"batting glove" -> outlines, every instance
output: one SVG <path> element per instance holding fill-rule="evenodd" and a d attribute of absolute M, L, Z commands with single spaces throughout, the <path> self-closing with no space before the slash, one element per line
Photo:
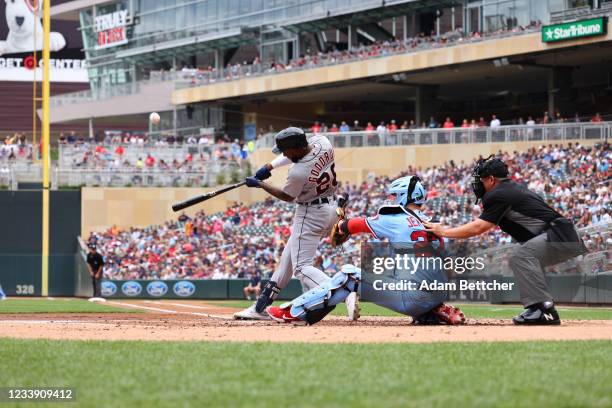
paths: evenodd
<path fill-rule="evenodd" d="M 247 177 L 245 180 L 247 186 L 250 187 L 260 187 L 260 181 L 258 178 L 254 177 Z"/>
<path fill-rule="evenodd" d="M 271 177 L 271 172 L 267 165 L 265 165 L 260 168 L 260 170 L 259 168 L 255 174 L 255 177 L 260 180 L 262 181 L 267 179 Z"/>

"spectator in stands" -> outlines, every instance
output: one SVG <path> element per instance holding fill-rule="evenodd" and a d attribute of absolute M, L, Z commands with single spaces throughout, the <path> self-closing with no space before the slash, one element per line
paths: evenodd
<path fill-rule="evenodd" d="M 598 113 L 597 113 L 591 118 L 591 122 L 597 123 L 602 122 L 602 118 L 600 114 Z"/>
<path fill-rule="evenodd" d="M 396 124 L 395 120 L 392 119 L 390 123 L 388 128 L 389 132 L 393 133 L 398 130 L 397 124 Z"/>
<path fill-rule="evenodd" d="M 321 126 L 318 121 L 315 121 L 312 127 L 311 128 L 311 132 L 314 133 L 320 133 L 321 131 Z"/>
<path fill-rule="evenodd" d="M 436 121 L 432 115 L 429 120 L 429 124 L 426 126 L 429 128 L 438 128 L 439 126 L 437 122 Z"/>
<path fill-rule="evenodd" d="M 341 125 L 339 131 L 342 132 L 348 132 L 350 131 L 349 127 L 344 120 L 343 122 L 342 120 Z"/>
<path fill-rule="evenodd" d="M 483 119 L 485 118 L 481 116 L 479 119 L 478 123 L 478 127 L 487 127 L 487 122 Z"/>
<path fill-rule="evenodd" d="M 145 165 L 148 169 L 152 169 L 155 165 L 155 160 L 151 154 L 147 154 L 147 156 L 145 160 Z"/>
<path fill-rule="evenodd" d="M 490 123 L 490 127 L 493 128 L 497 128 L 502 125 L 501 124 L 500 121 L 495 114 L 493 116 L 492 114 L 492 119 Z"/>
<path fill-rule="evenodd" d="M 443 128 L 454 128 L 455 126 L 453 122 L 451 121 L 450 117 L 446 117 L 446 119 L 443 125 Z"/>
<path fill-rule="evenodd" d="M 360 126 L 360 124 L 358 120 L 357 120 L 355 120 L 353 126 L 352 131 L 360 131 L 364 129 Z"/>
<path fill-rule="evenodd" d="M 339 128 L 337 127 L 336 123 L 333 123 L 331 127 L 329 128 L 329 132 L 331 133 L 335 133 L 339 132 Z"/>

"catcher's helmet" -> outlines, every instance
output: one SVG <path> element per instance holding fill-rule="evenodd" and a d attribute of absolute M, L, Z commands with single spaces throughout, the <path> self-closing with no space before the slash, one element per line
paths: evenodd
<path fill-rule="evenodd" d="M 395 194 L 396 198 L 396 204 L 403 206 L 405 206 L 410 203 L 420 205 L 425 203 L 427 198 L 427 192 L 418 176 L 405 176 L 407 177 L 402 177 L 393 181 L 387 190 L 387 194 Z"/>
<path fill-rule="evenodd" d="M 293 148 L 307 147 L 308 145 L 305 132 L 301 129 L 296 127 L 289 127 L 277 133 L 275 137 L 275 145 L 273 149 L 273 153 L 278 154 L 288 149 Z"/>

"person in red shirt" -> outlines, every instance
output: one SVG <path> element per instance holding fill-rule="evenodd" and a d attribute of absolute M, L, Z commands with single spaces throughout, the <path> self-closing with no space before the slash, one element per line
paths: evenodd
<path fill-rule="evenodd" d="M 318 121 L 315 121 L 314 125 L 311 128 L 312 133 L 319 133 L 321 129 L 321 127 Z"/>
<path fill-rule="evenodd" d="M 96 145 L 95 152 L 99 154 L 103 154 L 105 151 L 104 147 L 102 145 L 98 145 L 97 147 Z"/>
<path fill-rule="evenodd" d="M 461 128 L 469 128 L 470 126 L 470 124 L 469 124 L 467 119 L 463 119 L 461 126 Z"/>
<path fill-rule="evenodd" d="M 398 128 L 396 124 L 395 120 L 391 120 L 390 125 L 389 123 L 388 130 L 391 132 L 393 132 L 397 130 Z"/>
<path fill-rule="evenodd" d="M 478 127 L 486 127 L 488 126 L 486 120 L 485 122 L 484 117 L 480 117 L 478 124 Z"/>
<path fill-rule="evenodd" d="M 366 127 L 365 130 L 365 131 L 370 132 L 374 132 L 375 129 L 371 122 L 368 122 Z"/>
<path fill-rule="evenodd" d="M 150 168 L 152 168 L 155 164 L 155 159 L 149 154 L 148 154 L 145 160 L 145 165 Z"/>
<path fill-rule="evenodd" d="M 329 127 L 329 132 L 335 133 L 340 131 L 339 130 L 339 129 L 335 123 L 334 122 L 330 128 Z"/>
<path fill-rule="evenodd" d="M 443 125 L 443 128 L 454 128 L 455 126 L 454 124 L 449 117 L 447 117 Z"/>
<path fill-rule="evenodd" d="M 116 154 L 120 157 L 124 154 L 125 150 L 124 150 L 123 146 L 119 145 L 120 146 L 117 146 L 115 150 L 115 154 Z"/>
<path fill-rule="evenodd" d="M 596 122 L 594 123 L 602 122 L 602 119 L 599 113 L 597 113 L 591 118 L 591 122 Z"/>

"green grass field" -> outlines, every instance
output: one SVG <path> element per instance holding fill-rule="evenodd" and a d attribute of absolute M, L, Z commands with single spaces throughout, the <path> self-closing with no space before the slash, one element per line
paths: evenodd
<path fill-rule="evenodd" d="M 522 312 L 523 308 L 521 306 L 513 305 L 468 304 L 461 304 L 451 303 L 454 305 L 459 306 L 468 318 L 511 318 Z M 557 309 L 563 319 L 598 320 L 612 320 L 612 308 L 582 307 L 568 307 L 558 306 Z M 362 302 L 362 315 L 387 316 L 402 316 L 390 310 L 371 303 Z M 209 302 L 215 304 L 231 307 L 247 307 L 253 303 L 246 300 L 239 300 L 237 301 L 229 301 Z M 346 315 L 346 308 L 344 304 L 340 304 L 332 313 L 335 315 Z M 277 305 L 283 302 L 276 302 Z"/>
<path fill-rule="evenodd" d="M 352 407 L 612 407 L 612 341 L 577 341 L 403 344 L 334 344 L 270 343 L 22 340 L 0 338 L 0 387 L 68 387 L 76 389 L 76 403 L 52 403 L 58 407 L 218 407 L 311 407 L 315 406 Z M 0 313 L 28 313 L 139 312 L 77 299 L 10 299 L 0 303 Z M 460 305 L 469 317 L 511 317 L 522 309 L 516 306 L 480 305 Z M 560 307 L 564 317 L 579 319 L 612 319 L 612 309 Z M 363 313 L 369 315 L 394 315 L 373 304 L 363 303 Z M 207 303 L 237 307 L 249 306 L 247 301 Z M 37 407 L 40 403 L 13 404 L 0 401 L 0 407 L 26 406 Z M 335 313 L 343 314 L 343 304 Z"/>
<path fill-rule="evenodd" d="M 0 314 L 5 313 L 119 313 L 141 313 L 142 311 L 129 308 L 121 308 L 100 303 L 93 303 L 82 299 L 64 298 L 57 298 L 52 300 L 41 298 L 34 298 L 32 299 L 7 299 L 0 302 Z"/>
<path fill-rule="evenodd" d="M 327 345 L 312 344 L 132 342 L 15 340 L 0 340 L 0 385 L 5 386 L 63 386 L 76 388 L 77 407 L 91 407 L 260 406 L 312 407 L 316 406 L 379 407 L 463 407 L 486 406 L 513 407 L 558 407 L 611 406 L 612 362 L 612 341 L 571 342 L 399 344 Z"/>

